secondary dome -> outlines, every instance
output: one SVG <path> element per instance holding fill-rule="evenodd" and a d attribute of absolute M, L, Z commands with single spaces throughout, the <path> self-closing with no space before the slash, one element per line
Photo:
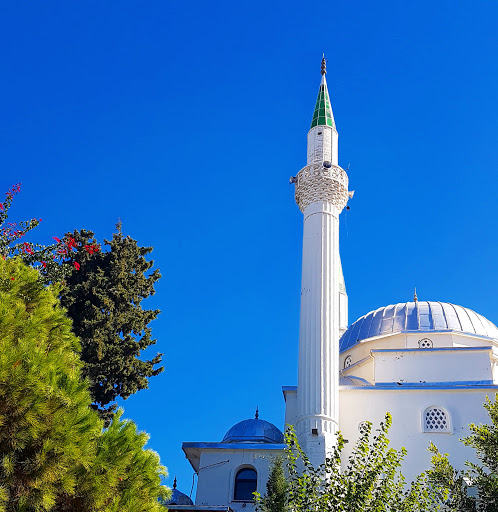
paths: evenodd
<path fill-rule="evenodd" d="M 491 322 L 484 317 L 467 308 L 444 302 L 418 301 L 414 302 L 399 303 L 380 308 L 361 317 L 350 326 L 340 339 L 340 352 L 344 351 L 363 340 L 382 335 L 399 332 L 424 331 L 456 331 L 498 339 L 498 328 Z"/>
<path fill-rule="evenodd" d="M 284 442 L 284 437 L 282 432 L 274 425 L 267 421 L 256 418 L 244 420 L 231 427 L 225 435 L 222 442 L 225 443 L 271 443 L 280 444 Z"/>
<path fill-rule="evenodd" d="M 175 475 L 172 492 L 170 499 L 166 502 L 162 503 L 167 506 L 172 505 L 185 505 L 192 506 L 193 503 L 190 497 L 181 492 L 177 488 L 177 479 Z"/>
<path fill-rule="evenodd" d="M 166 506 L 173 505 L 187 505 L 191 506 L 193 505 L 193 501 L 186 495 L 175 488 L 172 492 L 170 500 L 164 503 Z"/>

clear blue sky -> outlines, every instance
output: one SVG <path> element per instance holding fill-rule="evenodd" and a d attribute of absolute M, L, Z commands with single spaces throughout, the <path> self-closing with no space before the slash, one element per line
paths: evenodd
<path fill-rule="evenodd" d="M 123 220 L 123 230 L 144 245 L 154 245 L 153 257 L 163 276 L 149 305 L 164 311 L 153 324 L 158 350 L 164 353 L 165 372 L 124 404 L 126 415 L 151 435 L 150 446 L 156 449 L 183 491 L 189 493 L 193 474 L 181 450 L 181 441 L 219 441 L 231 425 L 252 415 L 257 404 L 263 418 L 283 427 L 282 385 L 297 384 L 297 362 L 302 218 L 287 180 L 306 163 L 306 138 L 319 85 L 321 52 L 328 58 L 328 81 L 339 137 L 339 163 L 349 170 L 351 188 L 357 190 L 349 211 L 341 216 L 341 251 L 350 305 L 350 322 L 376 307 L 411 299 L 416 285 L 419 299 L 448 301 L 470 307 L 497 323 L 498 181 L 498 3 L 493 1 L 334 1 L 311 3 L 292 1 L 211 2 L 125 1 L 51 1 L 1 2 L 0 9 L 1 84 L 0 155 L 2 166 L 0 189 L 22 181 L 22 193 L 15 200 L 11 219 L 44 218 L 33 238 L 43 243 L 74 228 L 94 229 L 99 239 L 110 237 L 118 218 Z"/>

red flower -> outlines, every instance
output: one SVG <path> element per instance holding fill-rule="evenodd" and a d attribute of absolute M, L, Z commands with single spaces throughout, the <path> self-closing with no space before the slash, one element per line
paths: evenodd
<path fill-rule="evenodd" d="M 93 254 L 94 252 L 98 252 L 98 247 L 94 245 L 86 245 L 84 246 L 86 250 L 89 254 Z"/>
<path fill-rule="evenodd" d="M 13 281 L 16 279 L 13 277 L 9 278 Z"/>
<path fill-rule="evenodd" d="M 2 203 L 0 203 L 0 208 L 3 212 L 4 208 L 4 207 Z"/>
<path fill-rule="evenodd" d="M 57 237 L 53 237 L 54 240 L 56 240 L 56 242 L 60 243 L 60 239 Z"/>
<path fill-rule="evenodd" d="M 23 248 L 24 252 L 28 253 L 29 254 L 33 254 L 33 251 L 29 244 L 26 242 L 24 243 L 23 244 Z"/>
<path fill-rule="evenodd" d="M 42 267 L 45 268 L 46 268 L 47 265 L 45 261 L 40 262 L 42 263 Z"/>
<path fill-rule="evenodd" d="M 77 262 L 75 262 L 73 263 L 76 270 L 79 270 L 80 268 L 80 264 Z"/>

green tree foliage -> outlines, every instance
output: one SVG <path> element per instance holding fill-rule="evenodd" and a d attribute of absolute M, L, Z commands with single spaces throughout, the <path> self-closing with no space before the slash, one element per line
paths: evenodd
<path fill-rule="evenodd" d="M 493 402 L 487 398 L 484 405 L 491 420 L 491 424 L 469 424 L 471 435 L 461 440 L 465 445 L 474 448 L 479 463 L 466 462 L 467 469 L 456 469 L 449 463 L 448 454 L 441 454 L 435 446 L 431 445 L 430 449 L 433 453 L 431 469 L 427 472 L 432 484 L 440 486 L 446 490 L 448 497 L 445 510 L 457 512 L 498 512 L 498 394 Z"/>
<path fill-rule="evenodd" d="M 287 483 L 284 472 L 283 461 L 281 457 L 276 457 L 272 463 L 268 480 L 266 486 L 266 493 L 264 497 L 256 496 L 257 502 L 257 510 L 263 512 L 286 512 L 289 510 L 287 506 Z"/>
<path fill-rule="evenodd" d="M 109 249 L 102 252 L 91 231 L 84 230 L 68 233 L 62 238 L 54 237 L 55 244 L 45 246 L 19 241 L 42 221 L 35 219 L 18 223 L 7 222 L 9 210 L 14 197 L 20 190 L 20 184 L 16 184 L 6 194 L 6 199 L 0 203 L 0 256 L 19 256 L 27 264 L 36 268 L 45 284 L 58 282 L 62 284 L 60 299 L 73 322 L 73 330 L 80 338 L 82 346 L 83 374 L 90 380 L 90 389 L 95 406 L 108 423 L 117 404 L 113 403 L 118 396 L 125 399 L 137 391 L 148 387 L 148 378 L 158 375 L 162 370 L 160 353 L 148 361 L 139 358 L 142 351 L 154 343 L 148 324 L 159 315 L 159 310 L 146 310 L 141 308 L 141 301 L 154 293 L 154 284 L 161 277 L 158 269 L 146 275 L 154 263 L 146 260 L 145 256 L 152 251 L 152 247 L 141 247 L 129 236 L 123 237 L 120 223 L 111 241 L 103 241 Z"/>
<path fill-rule="evenodd" d="M 161 362 L 161 353 L 147 361 L 139 359 L 141 352 L 156 342 L 151 336 L 150 322 L 157 317 L 159 310 L 142 309 L 141 301 L 154 293 L 154 284 L 161 277 L 158 269 L 148 273 L 154 261 L 147 261 L 145 256 L 151 252 L 152 247 L 141 247 L 129 236 L 123 237 L 119 223 L 116 232 L 110 241 L 105 240 L 108 251 L 101 251 L 91 231 L 82 230 L 66 235 L 65 239 L 70 240 L 71 250 L 67 255 L 75 269 L 65 280 L 65 285 L 61 292 L 61 301 L 73 323 L 73 331 L 80 339 L 82 347 L 81 357 L 84 363 L 83 374 L 90 380 L 90 389 L 94 403 L 98 405 L 104 418 L 108 419 L 115 408 L 114 400 L 119 396 L 125 399 L 137 391 L 148 387 L 148 378 L 158 375 L 164 368 L 156 366 Z"/>
<path fill-rule="evenodd" d="M 0 512 L 30 512 L 41 511 L 66 512 L 159 511 L 158 498 L 165 498 L 167 491 L 159 482 L 165 471 L 154 452 L 143 449 L 148 436 L 137 432 L 134 424 L 116 417 L 107 430 L 102 432 L 102 422 L 90 407 L 91 399 L 86 382 L 81 379 L 81 362 L 78 356 L 79 342 L 71 330 L 71 323 L 58 303 L 57 290 L 42 284 L 36 271 L 27 267 L 16 258 L 0 259 Z"/>
<path fill-rule="evenodd" d="M 36 271 L 28 268 L 16 259 L 0 259 L 0 493 L 0 510 L 51 510 L 61 490 L 69 494 L 74 493 L 77 483 L 73 467 L 88 468 L 94 455 L 94 439 L 102 428 L 94 412 L 89 409 L 90 397 L 86 383 L 80 379 L 80 363 L 77 353 L 80 344 L 71 331 L 71 324 L 58 304 L 54 290 L 44 288 Z"/>
<path fill-rule="evenodd" d="M 60 494 L 55 512 L 159 512 L 164 510 L 160 501 L 169 499 L 169 489 L 161 485 L 161 476 L 167 476 L 165 468 L 160 465 L 159 456 L 154 452 L 144 448 L 148 438 L 147 434 L 137 431 L 135 424 L 128 420 L 121 420 L 122 409 L 114 415 L 109 427 L 96 438 L 95 454 L 89 467 L 84 468 L 80 466 L 78 473 L 77 488 L 75 493 Z"/>
<path fill-rule="evenodd" d="M 438 491 L 428 485 L 424 475 L 419 476 L 409 487 L 399 469 L 406 454 L 404 447 L 399 451 L 389 447 L 387 434 L 392 421 L 391 415 L 387 414 L 375 435 L 371 435 L 371 423 L 367 426 L 354 447 L 345 468 L 341 470 L 341 457 L 345 442 L 341 434 L 337 435 L 337 444 L 330 457 L 319 468 L 314 468 L 300 446 L 292 428 L 286 431 L 288 484 L 287 491 L 287 501 L 289 509 L 293 512 L 431 512 L 440 509 L 441 498 Z"/>

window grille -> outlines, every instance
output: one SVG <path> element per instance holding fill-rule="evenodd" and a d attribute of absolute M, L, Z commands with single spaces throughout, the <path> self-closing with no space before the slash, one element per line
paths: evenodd
<path fill-rule="evenodd" d="M 344 364 L 344 368 L 347 368 L 351 366 L 352 364 L 352 356 L 347 356 L 345 359 Z"/>
<path fill-rule="evenodd" d="M 433 344 L 432 340 L 428 339 L 429 338 L 426 338 L 419 340 L 418 344 L 420 349 L 424 349 L 433 348 Z"/>
<path fill-rule="evenodd" d="M 441 408 L 437 407 L 431 407 L 425 410 L 424 417 L 424 432 L 450 432 L 449 416 L 447 412 Z"/>

